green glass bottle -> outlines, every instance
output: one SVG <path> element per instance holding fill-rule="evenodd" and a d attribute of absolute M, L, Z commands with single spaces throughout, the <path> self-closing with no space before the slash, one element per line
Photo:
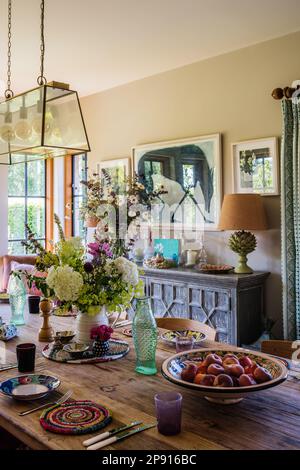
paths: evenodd
<path fill-rule="evenodd" d="M 146 297 L 136 299 L 136 310 L 132 325 L 132 330 L 134 345 L 136 353 L 136 366 L 135 371 L 142 374 L 149 375 L 153 375 L 157 373 L 156 362 L 157 332 L 157 325 L 150 306 L 150 299 Z"/>

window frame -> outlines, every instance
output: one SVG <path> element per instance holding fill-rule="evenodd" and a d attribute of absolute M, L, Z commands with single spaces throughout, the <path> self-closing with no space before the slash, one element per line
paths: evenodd
<path fill-rule="evenodd" d="M 84 197 L 84 194 L 76 194 L 75 189 L 75 166 L 76 158 L 84 157 L 85 167 L 84 166 L 85 172 L 83 179 L 87 179 L 88 175 L 88 157 L 87 153 L 83 153 L 75 156 L 68 156 L 65 160 L 65 165 L 64 169 L 65 177 L 65 233 L 67 237 L 76 236 L 80 236 L 80 234 L 75 234 L 75 215 L 74 206 L 75 200 L 78 198 Z"/>
<path fill-rule="evenodd" d="M 33 196 L 28 194 L 28 164 L 32 162 L 25 161 L 24 163 L 19 163 L 24 165 L 24 195 L 12 195 L 8 193 L 7 197 L 9 203 L 9 199 L 18 198 L 24 200 L 24 210 L 25 214 L 24 225 L 24 238 L 13 239 L 7 238 L 8 244 L 21 243 L 19 242 L 28 241 L 28 232 L 26 228 L 28 221 L 28 199 L 44 199 L 44 237 L 35 238 L 39 241 L 45 243 L 45 248 L 47 245 L 47 231 L 48 225 L 47 202 L 47 187 L 48 171 L 47 164 L 45 160 L 43 160 L 44 166 L 44 188 L 43 195 Z M 25 248 L 25 254 L 28 254 L 27 248 Z M 14 255 L 14 253 L 11 254 Z"/>

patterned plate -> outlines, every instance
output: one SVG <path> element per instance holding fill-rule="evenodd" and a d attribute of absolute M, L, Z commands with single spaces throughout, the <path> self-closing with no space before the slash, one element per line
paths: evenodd
<path fill-rule="evenodd" d="M 51 343 L 45 346 L 42 352 L 43 356 L 51 360 L 68 363 L 77 364 L 91 363 L 106 362 L 119 359 L 125 356 L 129 351 L 129 345 L 126 341 L 120 340 L 112 340 L 111 338 L 109 352 L 105 356 L 95 357 L 91 350 L 82 353 L 82 357 L 73 356 L 72 354 L 62 349 L 55 349 L 54 346 L 55 343 Z"/>
<path fill-rule="evenodd" d="M 74 402 L 68 402 L 61 405 L 52 407 L 45 410 L 40 417 L 40 425 L 46 430 L 54 433 L 63 434 L 82 434 L 94 432 L 104 427 L 112 421 L 112 413 L 106 408 L 91 401 L 76 401 Z"/>
<path fill-rule="evenodd" d="M 0 391 L 4 394 L 10 397 L 23 401 L 42 398 L 49 393 L 59 387 L 60 383 L 60 380 L 54 377 L 40 374 L 30 374 L 26 375 L 20 376 L 8 379 L 0 384 Z"/>
<path fill-rule="evenodd" d="M 185 337 L 190 336 L 194 337 L 195 343 L 193 344 L 197 345 L 199 344 L 206 339 L 206 335 L 202 332 L 190 330 L 171 330 L 164 333 L 160 336 L 161 339 L 169 344 L 174 345 L 175 345 L 176 341 L 176 337 L 182 336 Z"/>

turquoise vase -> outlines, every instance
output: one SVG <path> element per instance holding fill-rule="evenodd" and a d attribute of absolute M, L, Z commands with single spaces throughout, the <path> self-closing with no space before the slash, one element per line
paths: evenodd
<path fill-rule="evenodd" d="M 157 332 L 157 325 L 151 309 L 149 297 L 136 299 L 136 310 L 132 325 L 132 330 L 134 345 L 136 353 L 136 364 L 135 371 L 142 374 L 149 375 L 153 375 L 157 373 L 156 362 Z"/>
<path fill-rule="evenodd" d="M 23 282 L 18 276 L 11 275 L 9 281 L 8 290 L 9 296 L 9 300 L 11 312 L 11 317 L 10 322 L 16 325 L 24 325 L 25 323 L 24 315 L 26 302 L 26 290 Z"/>

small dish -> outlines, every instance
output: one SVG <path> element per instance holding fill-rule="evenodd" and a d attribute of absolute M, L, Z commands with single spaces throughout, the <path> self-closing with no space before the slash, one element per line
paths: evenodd
<path fill-rule="evenodd" d="M 195 269 L 199 272 L 205 274 L 227 274 L 231 272 L 234 268 L 233 266 L 222 264 L 224 265 L 205 264 L 207 265 L 195 265 L 194 268 Z"/>
<path fill-rule="evenodd" d="M 60 386 L 60 380 L 55 377 L 39 374 L 29 374 L 8 379 L 0 384 L 0 391 L 4 394 L 17 400 L 25 401 L 42 398 Z"/>
<path fill-rule="evenodd" d="M 66 344 L 72 340 L 75 336 L 75 332 L 73 331 L 57 331 L 55 337 L 56 342 L 58 340 L 59 340 L 64 344 Z"/>
<path fill-rule="evenodd" d="M 80 354 L 81 354 L 89 349 L 89 345 L 82 343 L 77 343 L 73 342 L 75 343 L 70 343 L 65 345 L 63 348 L 63 350 L 73 355 Z"/>
<path fill-rule="evenodd" d="M 171 330 L 161 334 L 160 339 L 167 343 L 171 345 L 176 345 L 176 337 L 180 337 L 179 336 L 183 337 L 192 336 L 194 339 L 194 346 L 198 345 L 206 339 L 206 335 L 203 332 L 191 330 Z"/>

